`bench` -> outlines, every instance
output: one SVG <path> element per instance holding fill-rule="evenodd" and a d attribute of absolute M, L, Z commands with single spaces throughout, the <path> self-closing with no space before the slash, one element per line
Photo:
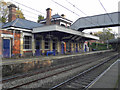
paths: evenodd
<path fill-rule="evenodd" d="M 47 57 L 49 54 L 53 54 L 55 57 L 55 51 L 47 51 Z"/>

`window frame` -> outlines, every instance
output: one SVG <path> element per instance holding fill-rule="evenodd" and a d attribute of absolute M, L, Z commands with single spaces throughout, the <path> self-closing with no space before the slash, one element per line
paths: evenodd
<path fill-rule="evenodd" d="M 49 38 L 45 38 L 45 50 L 51 49 L 50 48 L 50 42 Z M 47 45 L 46 46 L 46 44 L 47 44 Z M 46 47 L 47 47 L 47 48 L 46 49 Z"/>
<path fill-rule="evenodd" d="M 25 35 L 23 39 L 23 49 L 26 50 L 32 50 L 32 36 Z M 27 41 L 25 38 L 25 37 L 29 37 Z M 26 44 L 28 47 L 29 48 L 26 48 Z M 29 43 L 26 43 L 27 42 Z"/>

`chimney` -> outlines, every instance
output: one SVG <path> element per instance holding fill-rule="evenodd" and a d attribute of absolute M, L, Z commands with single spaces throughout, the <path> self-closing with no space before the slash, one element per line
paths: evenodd
<path fill-rule="evenodd" d="M 46 24 L 49 25 L 51 24 L 51 13 L 52 9 L 50 8 L 48 8 L 46 9 L 47 13 L 46 20 Z"/>
<path fill-rule="evenodd" d="M 60 15 L 64 18 L 65 18 L 65 15 L 64 14 Z"/>
<path fill-rule="evenodd" d="M 9 10 L 8 21 L 9 22 L 10 22 L 16 19 L 16 7 L 17 9 L 16 5 L 12 4 L 8 6 Z"/>

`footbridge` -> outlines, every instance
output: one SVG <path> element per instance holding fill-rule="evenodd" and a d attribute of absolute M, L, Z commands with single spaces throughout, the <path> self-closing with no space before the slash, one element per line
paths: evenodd
<path fill-rule="evenodd" d="M 120 12 L 115 12 L 111 13 L 103 14 L 98 15 L 90 16 L 80 18 L 73 23 L 70 28 L 76 30 L 83 31 L 85 29 L 100 28 L 109 27 L 120 26 Z"/>

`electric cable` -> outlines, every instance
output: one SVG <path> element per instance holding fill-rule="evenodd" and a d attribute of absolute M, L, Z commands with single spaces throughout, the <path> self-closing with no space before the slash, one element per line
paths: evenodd
<path fill-rule="evenodd" d="M 85 15 L 87 15 L 87 14 L 83 12 L 83 11 L 78 8 L 73 4 L 67 0 L 66 0 L 68 3 L 78 10 Z"/>
<path fill-rule="evenodd" d="M 78 10 L 82 13 L 87 16 L 88 15 L 81 10 L 75 5 L 70 2 L 67 0 L 66 0 L 68 3 Z M 88 20 L 86 20 L 89 22 L 92 22 Z M 99 25 L 98 22 L 97 24 Z"/>
<path fill-rule="evenodd" d="M 53 0 L 52 1 L 60 6 L 73 13 L 80 17 L 80 15 L 69 9 L 64 6 Z"/>
<path fill-rule="evenodd" d="M 10 0 L 18 4 L 28 8 L 32 10 L 40 13 L 45 15 L 46 14 L 35 9 L 25 5 L 13 0 Z"/>
<path fill-rule="evenodd" d="M 108 12 L 107 14 L 107 11 L 104 6 L 100 0 L 98 0 L 100 4 L 108 16 L 113 24 L 115 23 L 113 21 L 109 14 Z"/>

